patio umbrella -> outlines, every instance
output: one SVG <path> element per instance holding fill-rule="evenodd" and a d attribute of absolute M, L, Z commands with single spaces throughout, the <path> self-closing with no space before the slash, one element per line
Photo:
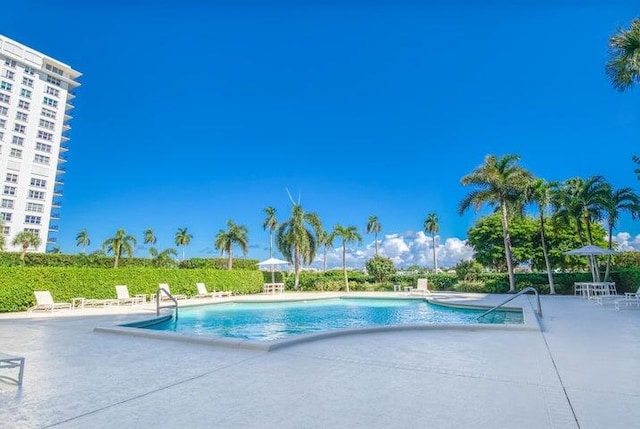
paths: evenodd
<path fill-rule="evenodd" d="M 266 267 L 270 267 L 271 275 L 272 279 L 272 283 L 275 283 L 274 278 L 274 267 L 277 265 L 284 265 L 284 264 L 288 265 L 289 263 L 288 261 L 275 258 L 272 257 L 264 261 L 259 262 L 257 265 L 261 268 Z"/>
<path fill-rule="evenodd" d="M 589 257 L 590 265 L 592 276 L 594 282 L 600 282 L 600 277 L 599 272 L 597 268 L 596 261 L 596 256 L 610 255 L 617 253 L 615 251 L 603 248 L 593 245 L 588 245 L 583 247 L 565 252 L 562 253 L 569 256 L 585 256 Z"/>

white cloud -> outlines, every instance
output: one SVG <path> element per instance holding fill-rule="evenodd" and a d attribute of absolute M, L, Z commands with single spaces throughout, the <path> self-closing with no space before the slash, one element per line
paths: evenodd
<path fill-rule="evenodd" d="M 640 251 L 640 233 L 634 237 L 628 232 L 620 232 L 613 236 L 613 240 L 617 245 L 617 249 L 621 251 Z"/>

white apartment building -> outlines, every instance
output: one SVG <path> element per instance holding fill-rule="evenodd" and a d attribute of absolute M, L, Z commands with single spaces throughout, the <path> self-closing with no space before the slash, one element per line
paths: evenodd
<path fill-rule="evenodd" d="M 69 138 L 66 134 L 70 130 L 69 122 L 73 117 L 68 113 L 72 108 L 73 90 L 80 85 L 76 80 L 82 75 L 67 65 L 8 38 L 0 34 L 0 212 L 5 240 L 5 249 L 15 251 L 20 250 L 22 246 L 12 246 L 11 242 L 18 233 L 25 230 L 37 233 L 42 243 L 35 251 L 44 253 L 48 246 L 55 246 L 61 194 Z"/>

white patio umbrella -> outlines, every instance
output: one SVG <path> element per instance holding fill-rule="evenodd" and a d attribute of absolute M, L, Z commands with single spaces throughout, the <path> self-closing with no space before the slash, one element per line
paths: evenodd
<path fill-rule="evenodd" d="M 266 267 L 270 267 L 271 274 L 272 278 L 272 283 L 275 283 L 274 278 L 274 267 L 278 265 L 288 265 L 289 263 L 288 261 L 279 259 L 272 257 L 264 261 L 259 262 L 257 265 L 261 268 Z"/>
<path fill-rule="evenodd" d="M 593 245 L 588 245 L 580 248 L 571 250 L 563 253 L 563 254 L 571 256 L 585 256 L 589 257 L 590 265 L 592 276 L 594 282 L 600 282 L 600 277 L 596 262 L 596 256 L 611 255 L 618 252 L 611 250 L 603 248 Z"/>

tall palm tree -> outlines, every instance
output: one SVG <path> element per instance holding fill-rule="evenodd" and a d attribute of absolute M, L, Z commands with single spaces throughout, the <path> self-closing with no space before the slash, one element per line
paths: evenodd
<path fill-rule="evenodd" d="M 299 287 L 299 273 L 301 263 L 308 264 L 312 262 L 316 255 L 317 243 L 317 237 L 322 229 L 322 227 L 319 217 L 314 213 L 305 213 L 301 205 L 293 202 L 291 218 L 280 224 L 277 231 L 276 238 L 276 245 L 285 258 L 290 262 L 294 264 L 294 287 L 297 291 Z"/>
<path fill-rule="evenodd" d="M 317 245 L 323 248 L 323 272 L 327 272 L 327 254 L 328 248 L 333 246 L 333 242 L 335 238 L 335 234 L 333 231 L 329 233 L 329 232 L 323 230 L 319 232 L 317 239 Z"/>
<path fill-rule="evenodd" d="M 612 250 L 612 239 L 613 231 L 619 218 L 620 212 L 625 211 L 630 213 L 634 219 L 640 216 L 640 197 L 629 187 L 618 189 L 614 189 L 609 186 L 606 198 L 604 202 L 604 209 L 607 215 L 608 237 L 608 248 Z M 608 255 L 604 281 L 608 280 L 611 262 L 611 255 Z"/>
<path fill-rule="evenodd" d="M 272 247 L 273 249 L 273 233 L 276 229 L 278 225 L 278 221 L 276 217 L 276 209 L 270 205 L 263 210 L 266 215 L 262 225 L 264 230 L 269 230 L 270 238 L 269 254 L 269 258 L 273 257 Z"/>
<path fill-rule="evenodd" d="M 377 216 L 370 215 L 366 227 L 366 232 L 369 234 L 374 234 L 375 250 L 375 256 L 378 256 L 378 244 L 377 235 L 381 230 L 382 226 L 379 221 Z"/>
<path fill-rule="evenodd" d="M 334 226 L 333 232 L 336 237 L 342 238 L 342 253 L 343 271 L 346 290 L 349 293 L 349 286 L 347 273 L 346 260 L 346 245 L 349 243 L 362 243 L 362 237 L 355 226 L 349 226 L 345 227 L 338 224 Z"/>
<path fill-rule="evenodd" d="M 233 256 L 233 248 L 235 244 L 241 249 L 244 255 L 246 255 L 248 248 L 248 231 L 246 226 L 236 224 L 231 220 L 227 220 L 227 230 L 220 230 L 215 239 L 214 245 L 216 249 L 220 250 L 224 257 L 225 251 L 228 256 L 228 270 L 232 270 Z"/>
<path fill-rule="evenodd" d="M 29 247 L 37 248 L 41 244 L 41 240 L 38 234 L 31 231 L 22 231 L 16 235 L 12 241 L 12 245 L 16 246 L 19 245 L 22 247 L 20 258 L 23 262 L 27 251 Z"/>
<path fill-rule="evenodd" d="M 106 253 L 110 252 L 114 254 L 114 268 L 118 268 L 119 261 L 123 254 L 127 254 L 130 258 L 133 254 L 135 245 L 138 243 L 135 237 L 126 233 L 125 229 L 120 229 L 116 231 L 115 236 L 104 241 L 102 246 Z"/>
<path fill-rule="evenodd" d="M 529 184 L 526 197 L 528 201 L 537 205 L 540 224 L 540 230 L 541 244 L 547 272 L 551 295 L 556 293 L 551 265 L 545 237 L 545 210 L 551 205 L 551 185 L 543 179 L 538 178 L 534 180 Z"/>
<path fill-rule="evenodd" d="M 606 72 L 609 77 L 614 88 L 620 91 L 624 91 L 630 88 L 635 84 L 640 83 L 640 18 L 633 18 L 629 29 L 619 29 L 618 33 L 609 38 L 609 54 L 610 58 L 606 65 Z"/>
<path fill-rule="evenodd" d="M 157 243 L 157 239 L 152 228 L 148 228 L 144 230 L 143 234 L 144 240 L 144 244 L 150 244 L 148 245 L 153 246 Z"/>
<path fill-rule="evenodd" d="M 155 266 L 160 267 L 169 267 L 175 265 L 175 261 L 171 258 L 177 256 L 177 251 L 171 247 L 164 250 L 160 252 L 155 247 L 151 246 L 149 249 L 150 254 L 153 260 Z"/>
<path fill-rule="evenodd" d="M 78 246 L 82 246 L 82 254 L 86 253 L 86 247 L 90 246 L 91 241 L 87 231 L 88 230 L 84 229 L 76 234 L 76 245 Z"/>
<path fill-rule="evenodd" d="M 193 235 L 188 232 L 187 228 L 179 228 L 175 235 L 175 242 L 176 246 L 182 246 L 182 260 L 185 261 L 185 249 L 187 245 L 189 245 L 193 237 Z"/>
<path fill-rule="evenodd" d="M 433 253 L 433 257 L 434 273 L 437 273 L 437 258 L 436 254 L 437 248 L 436 243 L 436 239 L 435 235 L 439 232 L 439 222 L 436 212 L 428 214 L 428 215 L 424 222 L 424 228 L 425 232 L 431 233 L 432 239 Z"/>
<path fill-rule="evenodd" d="M 514 153 L 500 158 L 494 155 L 487 155 L 483 164 L 461 179 L 462 186 L 474 186 L 478 188 L 470 193 L 460 202 L 458 211 L 462 215 L 471 205 L 477 210 L 486 204 L 501 212 L 504 246 L 509 280 L 510 292 L 515 292 L 515 282 L 511 244 L 508 222 L 510 213 L 519 202 L 531 175 L 528 171 L 517 165 L 520 157 Z"/>

